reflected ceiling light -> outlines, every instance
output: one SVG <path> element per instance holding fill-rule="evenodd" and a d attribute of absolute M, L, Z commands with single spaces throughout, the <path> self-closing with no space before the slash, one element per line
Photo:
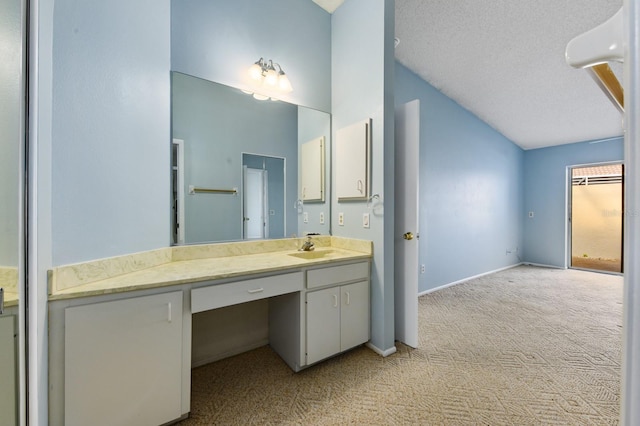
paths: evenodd
<path fill-rule="evenodd" d="M 256 84 L 265 88 L 271 91 L 275 91 L 281 93 L 288 93 L 294 90 L 287 76 L 278 63 L 274 63 L 271 59 L 267 61 L 261 58 L 252 65 L 249 69 L 249 76 Z M 259 96 L 264 98 L 264 95 Z"/>

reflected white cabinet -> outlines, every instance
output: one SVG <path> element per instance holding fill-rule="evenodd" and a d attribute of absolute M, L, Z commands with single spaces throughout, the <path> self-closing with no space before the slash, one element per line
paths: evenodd
<path fill-rule="evenodd" d="M 371 147 L 371 120 L 367 119 L 356 123 L 336 131 L 336 179 L 335 186 L 338 200 L 350 200 L 367 199 L 369 192 L 369 187 Z"/>
<path fill-rule="evenodd" d="M 300 152 L 300 161 L 299 165 L 300 175 L 300 198 L 304 201 L 324 201 L 325 163 L 325 146 L 324 137 L 319 137 L 301 145 Z"/>
<path fill-rule="evenodd" d="M 16 397 L 16 362 L 15 315 L 5 315 L 0 317 L 0 425 L 12 425 L 17 424 L 16 413 L 16 406 L 17 402 Z"/>
<path fill-rule="evenodd" d="M 307 292 L 306 297 L 306 361 L 308 365 L 352 348 L 369 340 L 369 281 L 367 280 L 345 285 Z"/>
<path fill-rule="evenodd" d="M 163 424 L 179 418 L 181 414 L 183 292 L 173 292 L 65 308 L 65 350 L 64 359 L 65 425 L 112 425 L 116 424 L 155 425 Z"/>

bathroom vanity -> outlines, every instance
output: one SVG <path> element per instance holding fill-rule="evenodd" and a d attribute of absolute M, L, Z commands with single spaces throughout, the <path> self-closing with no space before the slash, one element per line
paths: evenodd
<path fill-rule="evenodd" d="M 315 240 L 316 250 L 307 252 L 297 251 L 300 239 L 292 239 L 176 247 L 57 268 L 50 273 L 49 333 L 50 417 L 51 425 L 121 424 L 159 425 L 186 417 L 190 410 L 192 319 L 193 314 L 264 299 L 268 300 L 269 344 L 295 372 L 368 341 L 370 325 L 370 262 L 372 250 L 370 242 L 333 237 L 320 237 Z"/>

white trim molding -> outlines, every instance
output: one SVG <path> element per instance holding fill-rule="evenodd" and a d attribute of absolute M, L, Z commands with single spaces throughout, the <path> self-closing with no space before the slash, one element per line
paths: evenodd
<path fill-rule="evenodd" d="M 374 345 L 370 342 L 367 342 L 365 345 L 372 350 L 383 357 L 387 357 L 391 355 L 397 351 L 397 348 L 394 346 L 385 350 L 380 349 Z"/>

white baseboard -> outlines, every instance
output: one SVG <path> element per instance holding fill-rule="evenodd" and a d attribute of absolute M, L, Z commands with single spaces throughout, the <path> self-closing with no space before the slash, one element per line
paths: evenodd
<path fill-rule="evenodd" d="M 397 351 L 397 348 L 394 346 L 385 350 L 380 349 L 374 345 L 370 342 L 367 342 L 365 345 L 372 350 L 383 357 L 386 357 L 391 355 Z"/>
<path fill-rule="evenodd" d="M 418 297 L 437 291 L 459 284 L 466 282 L 470 280 L 502 271 L 506 270 L 525 264 L 530 264 L 525 262 L 522 262 L 515 264 L 494 270 L 483 273 L 469 277 L 453 282 L 431 289 L 418 293 Z"/>
<path fill-rule="evenodd" d="M 526 262 L 522 262 L 523 265 L 541 267 L 545 268 L 560 269 L 568 269 L 565 267 L 554 265 L 542 264 L 538 263 Z"/>

